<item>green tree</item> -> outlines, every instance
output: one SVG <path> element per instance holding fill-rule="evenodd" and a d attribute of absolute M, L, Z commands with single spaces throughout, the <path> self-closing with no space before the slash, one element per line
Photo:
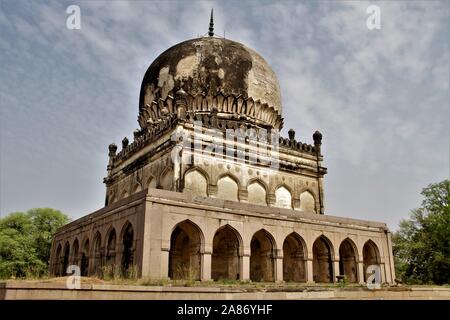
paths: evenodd
<path fill-rule="evenodd" d="M 47 273 L 52 236 L 58 228 L 65 224 L 69 221 L 68 217 L 59 211 L 48 208 L 29 209 L 26 213 L 20 212 L 14 212 L 0 219 L 0 278 L 8 278 L 12 276 L 19 277 L 24 277 L 31 274 L 39 276 Z"/>
<path fill-rule="evenodd" d="M 442 284 L 446 284 L 450 283 L 450 208 L 449 204 L 450 196 L 450 180 L 444 180 L 444 181 L 430 185 L 422 190 L 421 194 L 425 197 L 420 208 L 412 210 L 409 219 L 400 221 L 399 230 L 393 235 L 394 252 L 397 276 L 410 283 L 416 283 L 425 284 L 429 283 Z"/>

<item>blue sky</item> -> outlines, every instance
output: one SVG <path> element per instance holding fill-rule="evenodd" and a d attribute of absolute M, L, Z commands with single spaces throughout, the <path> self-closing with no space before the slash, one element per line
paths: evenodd
<path fill-rule="evenodd" d="M 323 133 L 324 164 L 329 172 L 325 178 L 325 214 L 387 222 L 390 228 L 395 230 L 400 219 L 407 217 L 410 210 L 420 205 L 422 187 L 449 177 L 449 1 L 391 1 L 387 2 L 343 1 L 234 1 L 226 2 L 200 1 L 49 1 L 1 0 L 0 5 L 0 105 L 0 212 L 3 216 L 9 212 L 37 207 L 54 207 L 76 219 L 103 206 L 105 189 L 102 180 L 106 173 L 108 143 L 119 143 L 124 136 L 130 137 L 137 124 L 139 90 L 144 73 L 153 60 L 163 51 L 176 43 L 205 34 L 209 23 L 209 10 L 214 7 L 216 33 L 245 44 L 259 52 L 275 70 L 280 82 L 285 123 L 284 134 L 293 127 L 300 141 L 312 143 L 312 132 L 318 129 Z M 81 7 L 81 30 L 66 29 L 66 8 L 73 3 Z M 368 30 L 366 9 L 369 4 L 377 4 L 381 10 L 381 30 Z"/>

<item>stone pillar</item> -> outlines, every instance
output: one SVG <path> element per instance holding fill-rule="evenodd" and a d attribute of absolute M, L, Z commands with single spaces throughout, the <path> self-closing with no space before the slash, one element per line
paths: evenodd
<path fill-rule="evenodd" d="M 241 280 L 250 280 L 250 254 L 245 254 L 240 258 L 242 258 L 241 269 L 240 276 L 241 274 Z"/>
<path fill-rule="evenodd" d="M 364 270 L 363 263 L 360 259 L 360 262 L 357 263 L 358 267 L 358 280 L 359 284 L 365 284 L 364 277 Z"/>
<path fill-rule="evenodd" d="M 209 185 L 208 186 L 208 196 L 214 198 L 216 198 L 217 197 L 218 189 L 217 185 L 213 185 L 211 184 Z"/>
<path fill-rule="evenodd" d="M 386 233 L 387 239 L 387 245 L 388 259 L 388 263 L 389 279 L 386 280 L 390 283 L 395 283 L 395 273 L 394 260 L 392 248 L 392 239 L 391 234 L 388 230 Z"/>
<path fill-rule="evenodd" d="M 205 252 L 202 256 L 202 272 L 201 279 L 202 281 L 206 281 L 211 280 L 211 259 L 212 257 L 211 252 Z"/>
<path fill-rule="evenodd" d="M 333 277 L 332 282 L 337 282 L 337 278 L 335 278 L 339 275 L 340 275 L 339 261 L 340 260 L 335 258 L 333 262 L 333 270 L 332 275 Z"/>
<path fill-rule="evenodd" d="M 386 281 L 387 283 L 386 278 L 386 269 L 385 262 L 384 264 L 383 262 L 379 264 L 381 276 L 381 284 L 385 283 Z"/>
<path fill-rule="evenodd" d="M 274 194 L 268 194 L 267 196 L 268 206 L 272 206 L 271 207 L 275 206 L 276 202 L 276 195 Z"/>
<path fill-rule="evenodd" d="M 313 272 L 313 261 L 312 257 L 311 259 L 308 258 L 306 262 L 307 268 L 307 283 L 314 283 Z"/>
<path fill-rule="evenodd" d="M 278 282 L 283 282 L 283 256 L 277 256 L 275 260 L 275 281 Z"/>
<path fill-rule="evenodd" d="M 239 201 L 244 202 L 244 203 L 248 202 L 248 192 L 245 188 L 244 190 L 240 189 L 239 191 L 238 189 L 238 197 Z"/>
<path fill-rule="evenodd" d="M 160 278 L 168 278 L 169 276 L 169 258 L 170 260 L 169 250 L 161 250 L 160 255 L 161 253 L 160 260 Z M 145 271 L 146 276 L 150 276 L 151 274 L 151 269 L 150 271 L 148 267 Z M 144 271 L 143 269 L 143 273 L 144 275 Z"/>

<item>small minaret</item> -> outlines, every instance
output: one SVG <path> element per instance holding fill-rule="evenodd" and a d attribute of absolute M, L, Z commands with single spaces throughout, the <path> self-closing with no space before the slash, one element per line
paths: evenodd
<path fill-rule="evenodd" d="M 318 155 L 322 154 L 321 153 L 322 135 L 318 130 L 314 132 L 313 137 L 314 142 L 315 150 L 317 154 Z"/>
<path fill-rule="evenodd" d="M 214 35 L 214 30 L 213 13 L 213 9 L 211 9 L 211 14 L 210 19 L 209 30 L 208 35 L 211 37 L 215 36 Z"/>
<path fill-rule="evenodd" d="M 107 166 L 107 170 L 108 176 L 109 177 L 111 173 L 113 164 L 113 159 L 116 155 L 117 147 L 114 143 L 111 143 L 108 148 L 109 150 L 109 154 L 108 152 L 109 158 L 109 162 Z"/>

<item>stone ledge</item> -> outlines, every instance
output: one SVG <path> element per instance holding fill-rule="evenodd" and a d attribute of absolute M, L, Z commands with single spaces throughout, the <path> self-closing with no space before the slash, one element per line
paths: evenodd
<path fill-rule="evenodd" d="M 450 300 L 450 288 L 442 287 L 392 287 L 370 290 L 364 287 L 353 287 L 339 288 L 323 286 L 312 286 L 298 287 L 297 291 L 280 288 L 273 290 L 269 288 L 247 288 L 205 287 L 150 286 L 134 285 L 92 284 L 82 284 L 81 289 L 67 289 L 63 283 L 30 282 L 16 281 L 5 281 L 0 283 L 0 300 L 26 299 L 35 300 L 62 299 L 66 300 L 87 299 L 101 300 L 105 299 L 122 300 L 134 299 L 175 300 L 190 300 L 194 299 L 207 300 L 233 300 L 237 299 L 248 300 L 288 300 L 311 299 L 315 300 L 326 299 L 385 299 L 406 300 L 410 299 L 419 300 L 439 299 Z"/>

